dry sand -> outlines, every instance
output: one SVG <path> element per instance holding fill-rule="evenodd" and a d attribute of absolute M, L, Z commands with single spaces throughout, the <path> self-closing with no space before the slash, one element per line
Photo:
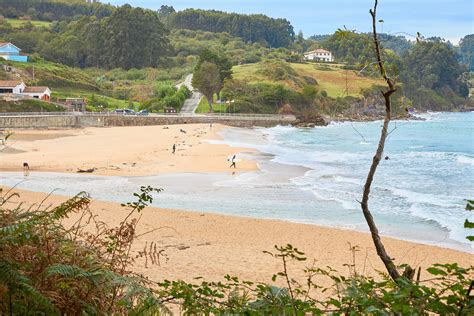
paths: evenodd
<path fill-rule="evenodd" d="M 146 265 L 144 259 L 137 259 L 133 271 L 141 273 L 156 281 L 167 279 L 172 280 L 181 279 L 192 282 L 194 277 L 201 276 L 208 280 L 223 280 L 223 275 L 230 274 L 248 280 L 270 282 L 273 274 L 281 269 L 282 263 L 261 251 L 273 249 L 274 245 L 283 245 L 290 243 L 306 253 L 308 260 L 302 263 L 291 264 L 290 271 L 292 275 L 304 282 L 303 266 L 311 265 L 314 258 L 318 267 L 330 266 L 344 274 L 348 272 L 347 264 L 352 263 L 352 255 L 348 245 L 359 246 L 355 258 L 357 271 L 376 276 L 376 270 L 384 271 L 380 260 L 377 256 L 369 234 L 345 230 L 273 220 L 265 220 L 205 213 L 154 208 L 146 208 L 138 228 L 138 234 L 153 230 L 151 233 L 139 237 L 133 248 L 134 255 L 152 242 L 157 243 L 158 249 L 165 249 L 159 265 Z M 456 262 L 463 266 L 468 266 L 474 264 L 474 255 L 438 247 L 419 244 L 388 238 L 382 238 L 388 251 L 398 264 L 407 263 L 415 267 L 427 268 L 430 264 Z M 112 202 L 92 201 L 91 208 L 100 219 L 112 225 L 116 225 L 126 216 L 126 210 Z M 17 201 L 27 201 L 27 204 L 38 203 L 45 198 L 45 194 L 18 190 L 21 196 Z M 66 197 L 50 196 L 44 205 L 61 203 Z M 330 280 L 324 279 L 320 282 L 328 284 Z M 426 271 L 421 277 L 427 277 Z"/>
<path fill-rule="evenodd" d="M 107 175 L 146 175 L 175 172 L 216 172 L 229 171 L 229 164 L 227 158 L 235 153 L 244 152 L 252 152 L 252 149 L 234 148 L 226 145 L 210 144 L 208 140 L 219 139 L 218 132 L 224 128 L 221 124 L 213 124 L 212 130 L 208 124 L 187 124 L 183 125 L 94 128 L 62 130 L 17 130 L 7 143 L 8 148 L 0 153 L 0 171 L 22 171 L 22 162 L 28 162 L 32 171 L 69 172 L 75 172 L 79 169 L 87 169 L 96 168 L 94 174 Z M 243 159 L 237 166 L 239 171 L 249 171 L 257 168 L 253 161 Z M 172 154 L 172 145 L 176 143 L 176 153 Z"/>

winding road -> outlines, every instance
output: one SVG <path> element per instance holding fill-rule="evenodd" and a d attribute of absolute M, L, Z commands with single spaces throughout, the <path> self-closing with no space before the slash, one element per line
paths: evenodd
<path fill-rule="evenodd" d="M 185 100 L 184 104 L 181 109 L 180 113 L 183 114 L 191 115 L 195 113 L 196 108 L 197 108 L 202 97 L 202 94 L 194 90 L 192 86 L 192 82 L 193 74 L 188 74 L 190 75 L 187 75 L 184 81 L 175 87 L 179 89 L 182 85 L 185 85 L 192 93 L 191 97 L 186 100 Z"/>

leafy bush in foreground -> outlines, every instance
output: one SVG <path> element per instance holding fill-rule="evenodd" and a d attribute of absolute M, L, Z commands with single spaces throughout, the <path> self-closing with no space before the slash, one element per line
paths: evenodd
<path fill-rule="evenodd" d="M 93 314 L 101 314 L 132 313 L 144 310 L 152 311 L 160 308 L 160 304 L 150 287 L 150 282 L 138 275 L 127 271 L 132 261 L 129 255 L 131 245 L 134 239 L 137 220 L 136 216 L 152 199 L 151 193 L 154 189 L 142 186 L 141 193 L 135 194 L 139 201 L 125 205 L 130 209 L 128 216 L 121 223 L 119 227 L 110 228 L 104 223 L 97 221 L 88 208 L 90 201 L 86 193 L 81 193 L 55 208 L 43 210 L 32 207 L 23 210 L 21 203 L 11 208 L 6 208 L 10 199 L 18 194 L 7 192 L 0 198 L 0 314 L 46 314 L 50 315 L 61 314 L 77 315 L 82 313 Z M 65 227 L 61 221 L 73 214 L 78 214 L 77 221 L 70 227 Z"/>
<path fill-rule="evenodd" d="M 0 314 L 133 314 L 156 314 L 167 313 L 175 305 L 187 314 L 244 314 L 248 315 L 277 314 L 302 315 L 306 313 L 319 314 L 427 314 L 431 313 L 468 315 L 474 313 L 473 281 L 474 267 L 463 268 L 455 264 L 437 264 L 427 269 L 430 278 L 423 280 L 416 278 L 401 278 L 395 282 L 383 272 L 377 279 L 356 272 L 355 264 L 348 264 L 351 274 L 346 277 L 329 267 L 317 267 L 313 264 L 304 270 L 306 278 L 304 283 L 299 283 L 288 274 L 288 266 L 293 261 L 306 261 L 304 253 L 290 245 L 275 248 L 275 252 L 265 252 L 282 262 L 282 270 L 275 273 L 272 279 L 285 287 L 243 280 L 227 275 L 222 282 L 202 282 L 196 285 L 182 281 L 166 281 L 155 283 L 129 271 L 133 260 L 130 255 L 131 247 L 136 236 L 136 229 L 141 211 L 154 200 L 151 193 L 161 191 L 148 187 L 142 187 L 140 192 L 135 194 L 136 202 L 124 204 L 130 211 L 118 227 L 109 227 L 95 218 L 89 209 L 90 199 L 86 193 L 81 193 L 56 207 L 40 211 L 40 207 L 24 209 L 21 203 L 15 205 L 10 199 L 18 195 L 9 191 L 0 196 Z M 141 254 L 152 262 L 156 262 L 161 251 Z M 76 221 L 67 228 L 61 221 L 72 216 Z M 328 287 L 321 286 L 320 278 L 329 278 L 332 285 Z"/>

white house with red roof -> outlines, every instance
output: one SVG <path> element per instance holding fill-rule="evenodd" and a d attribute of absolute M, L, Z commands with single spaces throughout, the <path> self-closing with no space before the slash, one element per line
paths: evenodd
<path fill-rule="evenodd" d="M 322 49 L 317 49 L 315 50 L 309 51 L 304 53 L 304 56 L 306 60 L 317 60 L 326 62 L 330 62 L 334 61 L 334 59 L 332 54 L 330 51 Z"/>
<path fill-rule="evenodd" d="M 51 97 L 51 91 L 48 87 L 42 86 L 33 86 L 27 87 L 22 80 L 0 80 L 0 97 L 11 96 L 15 96 L 25 98 L 33 98 L 40 99 L 46 101 L 50 101 Z"/>
<path fill-rule="evenodd" d="M 21 53 L 21 49 L 9 42 L 0 42 L 0 57 L 6 60 L 21 62 L 27 62 L 28 60 L 28 56 L 24 54 Z"/>

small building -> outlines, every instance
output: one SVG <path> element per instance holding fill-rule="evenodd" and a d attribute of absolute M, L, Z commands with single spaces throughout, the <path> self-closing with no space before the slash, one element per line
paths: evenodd
<path fill-rule="evenodd" d="M 28 60 L 28 56 L 24 54 L 21 53 L 21 49 L 9 42 L 0 42 L 0 57 L 6 60 L 21 62 L 27 62 Z"/>
<path fill-rule="evenodd" d="M 164 113 L 170 114 L 175 113 L 177 113 L 176 109 L 172 107 L 165 107 L 164 109 Z"/>
<path fill-rule="evenodd" d="M 317 49 L 315 50 L 306 52 L 305 54 L 304 52 L 304 56 L 306 60 L 311 60 L 327 62 L 332 62 L 335 60 L 334 59 L 331 52 L 323 49 Z"/>
<path fill-rule="evenodd" d="M 78 111 L 85 112 L 86 108 L 86 103 L 87 103 L 85 98 L 79 98 L 81 97 L 77 98 L 67 98 L 62 102 L 60 103 L 64 103 L 67 107 L 67 108 L 73 111 Z"/>
<path fill-rule="evenodd" d="M 27 86 L 20 80 L 0 80 L 0 94 L 22 94 Z"/>
<path fill-rule="evenodd" d="M 51 91 L 48 87 L 42 86 L 34 86 L 30 87 L 26 87 L 23 92 L 23 94 L 29 96 L 33 98 L 44 100 L 49 102 L 51 99 Z"/>

